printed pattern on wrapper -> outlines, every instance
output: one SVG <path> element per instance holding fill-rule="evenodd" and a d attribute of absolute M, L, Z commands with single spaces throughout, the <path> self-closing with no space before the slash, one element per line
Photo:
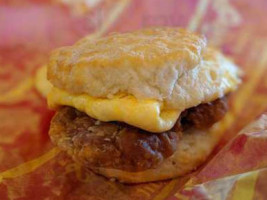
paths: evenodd
<path fill-rule="evenodd" d="M 0 3 L 0 79 L 0 199 L 135 199 L 167 199 L 171 200 L 182 199 L 266 199 L 267 175 L 267 158 L 266 154 L 267 140 L 266 129 L 260 132 L 250 127 L 240 134 L 235 136 L 243 127 L 267 111 L 267 43 L 267 31 L 265 24 L 267 3 L 263 0 L 255 2 L 247 0 L 208 0 L 182 1 L 171 0 L 167 3 L 163 0 L 100 0 L 96 1 L 84 0 L 75 1 L 51 0 L 37 4 L 29 0 L 22 3 L 11 1 Z M 133 30 L 142 27 L 155 25 L 182 26 L 194 31 L 203 33 L 208 37 L 208 41 L 220 49 L 234 60 L 244 71 L 244 82 L 236 93 L 231 96 L 230 110 L 223 122 L 224 137 L 221 143 L 212 156 L 199 170 L 185 177 L 167 181 L 135 185 L 125 185 L 105 179 L 92 173 L 85 173 L 83 169 L 72 162 L 67 156 L 52 145 L 47 134 L 50 120 L 54 112 L 47 109 L 46 101 L 36 90 L 34 86 L 35 80 L 34 76 L 39 67 L 46 63 L 50 51 L 57 47 L 71 44 L 88 33 L 90 38 L 99 37 L 109 32 Z"/>

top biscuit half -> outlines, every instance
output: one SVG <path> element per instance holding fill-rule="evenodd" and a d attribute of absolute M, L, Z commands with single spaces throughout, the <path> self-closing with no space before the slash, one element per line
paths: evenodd
<path fill-rule="evenodd" d="M 102 38 L 94 40 L 90 39 L 82 39 L 72 46 L 69 46 L 58 49 L 53 52 L 48 66 L 48 78 L 52 84 L 58 88 L 62 89 L 74 94 L 87 94 L 93 97 L 109 98 L 116 94 L 129 94 L 139 98 L 148 98 L 161 100 L 170 96 L 173 90 L 175 83 L 183 74 L 199 65 L 203 59 L 202 55 L 206 48 L 206 39 L 202 36 L 197 35 L 183 29 L 179 28 L 161 27 L 163 28 L 151 28 L 139 30 L 128 33 L 114 33 Z"/>

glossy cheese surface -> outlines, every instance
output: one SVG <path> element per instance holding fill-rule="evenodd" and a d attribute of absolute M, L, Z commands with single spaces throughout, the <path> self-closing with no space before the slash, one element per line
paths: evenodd
<path fill-rule="evenodd" d="M 120 121 L 151 132 L 162 132 L 171 129 L 174 125 L 179 116 L 181 111 L 177 110 L 165 110 L 163 103 L 159 102 L 155 100 L 139 100 L 132 96 L 115 96 L 111 99 L 99 98 L 95 98 L 85 94 L 81 95 L 74 95 L 60 89 L 53 87 L 50 92 L 48 96 L 48 103 L 50 107 L 55 108 L 61 105 L 67 105 L 75 108 L 86 113 L 90 116 L 101 121 Z"/>

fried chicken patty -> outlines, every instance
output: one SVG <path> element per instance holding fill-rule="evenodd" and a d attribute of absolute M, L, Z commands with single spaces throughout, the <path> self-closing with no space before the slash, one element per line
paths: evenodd
<path fill-rule="evenodd" d="M 209 103 L 201 104 L 195 107 L 190 108 L 182 112 L 174 127 L 170 130 L 162 133 L 151 133 L 123 123 L 117 122 L 101 122 L 90 117 L 84 113 L 77 110 L 71 107 L 63 107 L 57 111 L 56 115 L 53 117 L 49 133 L 53 142 L 62 149 L 68 152 L 76 160 L 84 164 L 89 168 L 100 167 L 119 169 L 127 171 L 135 172 L 153 168 L 160 164 L 163 160 L 169 157 L 175 152 L 179 142 L 183 139 L 182 132 L 189 128 L 204 129 L 208 128 L 223 117 L 227 111 L 227 98 L 225 97 Z"/>

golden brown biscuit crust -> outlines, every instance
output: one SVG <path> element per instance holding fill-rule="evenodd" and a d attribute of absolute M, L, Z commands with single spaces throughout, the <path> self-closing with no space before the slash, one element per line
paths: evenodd
<path fill-rule="evenodd" d="M 95 97 L 109 97 L 115 94 L 120 93 L 131 94 L 138 97 L 161 99 L 170 95 L 177 79 L 185 72 L 195 67 L 203 60 L 201 55 L 206 46 L 206 42 L 205 38 L 194 34 L 180 28 L 161 27 L 163 28 L 152 28 L 144 29 L 128 33 L 115 33 L 96 40 L 83 39 L 72 46 L 65 47 L 55 50 L 52 54 L 48 68 L 48 78 L 54 86 L 72 93 L 85 93 Z"/>

